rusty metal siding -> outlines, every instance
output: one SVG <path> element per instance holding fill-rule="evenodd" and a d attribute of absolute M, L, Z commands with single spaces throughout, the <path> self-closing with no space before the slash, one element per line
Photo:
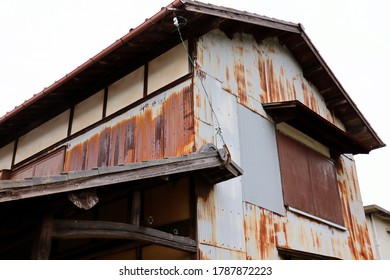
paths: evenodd
<path fill-rule="evenodd" d="M 365 215 L 358 182 L 355 164 L 353 160 L 343 155 L 339 158 L 337 166 L 337 176 L 341 199 L 345 223 L 349 233 L 348 239 L 349 249 L 353 259 L 374 259 L 373 253 L 369 236 L 368 229 L 365 219 Z"/>
<path fill-rule="evenodd" d="M 283 215 L 285 211 L 284 209 L 278 152 L 276 143 L 275 126 L 270 122 L 242 105 L 238 105 L 238 121 L 240 141 L 241 165 L 244 171 L 242 178 L 243 200 Z"/>
<path fill-rule="evenodd" d="M 225 90 L 237 96 L 240 103 L 263 116 L 267 116 L 260 104 L 265 103 L 292 100 L 298 100 L 323 117 L 340 128 L 345 130 L 344 126 L 327 107 L 323 97 L 311 82 L 306 80 L 298 63 L 287 49 L 281 45 L 276 38 L 268 38 L 258 43 L 251 34 L 236 33 L 231 40 L 222 32 L 218 30 L 213 30 L 200 38 L 197 45 L 198 63 L 208 74 L 221 81 Z"/>
<path fill-rule="evenodd" d="M 276 259 L 277 257 L 276 244 L 274 222 L 274 215 L 271 211 L 261 208 L 249 203 L 244 202 L 245 224 L 245 231 L 246 249 L 247 259 L 253 260 L 262 259 Z M 276 218 L 279 216 L 275 214 Z"/>
<path fill-rule="evenodd" d="M 68 144 L 69 148 L 66 154 L 65 165 L 65 170 L 86 170 L 96 167 L 143 161 L 187 154 L 194 152 L 194 121 L 192 84 L 189 80 L 158 95 L 131 109 L 127 112 L 97 127 L 74 139 L 70 140 Z"/>
<path fill-rule="evenodd" d="M 310 171 L 309 166 L 304 175 L 311 174 L 316 177 L 323 177 L 323 172 L 331 174 L 325 181 L 338 181 L 335 185 L 339 192 L 339 196 L 334 195 L 342 204 L 342 208 L 332 207 L 332 201 L 319 202 L 319 206 L 325 209 L 331 209 L 330 216 L 339 216 L 338 212 L 342 214 L 341 220 L 336 220 L 340 225 L 344 221 L 345 228 L 334 223 L 326 223 L 287 209 L 280 215 L 256 205 L 243 201 L 238 205 L 243 196 L 242 189 L 244 179 L 235 179 L 211 188 L 204 182 L 197 182 L 197 206 L 199 259 L 242 258 L 244 251 L 247 259 L 279 259 L 278 247 L 343 259 L 369 259 L 373 258 L 368 236 L 368 231 L 364 221 L 364 214 L 353 162 L 346 162 L 347 158 L 342 156 L 336 167 L 337 173 L 320 164 L 319 169 Z M 237 34 L 230 40 L 221 31 L 215 30 L 201 37 L 197 43 L 197 62 L 207 74 L 202 77 L 217 115 L 222 124 L 222 130 L 226 141 L 233 154 L 233 159 L 241 165 L 245 165 L 243 151 L 246 147 L 245 143 L 255 139 L 246 140 L 248 133 L 241 123 L 248 119 L 234 116 L 241 106 L 234 102 L 238 103 L 268 119 L 261 102 L 273 102 L 289 100 L 298 100 L 343 130 L 343 124 L 326 108 L 326 104 L 316 88 L 304 78 L 301 68 L 288 51 L 275 39 L 267 39 L 259 43 L 254 40 L 251 35 Z M 216 123 L 198 77 L 194 77 L 194 91 L 196 146 L 212 141 L 220 146 L 221 142 L 215 134 Z M 298 163 L 295 154 L 290 156 L 290 169 L 302 164 L 307 166 L 307 161 Z M 316 191 L 316 197 L 328 192 L 327 187 Z M 318 213 L 326 219 L 330 219 L 326 213 Z M 314 204 L 306 199 L 307 207 Z M 233 134 L 242 135 L 237 139 Z M 296 168 L 295 173 L 303 171 Z M 302 181 L 308 176 L 301 176 Z"/>
<path fill-rule="evenodd" d="M 55 175 L 59 174 L 63 171 L 65 148 L 61 148 L 36 161 L 32 162 L 21 168 L 14 171 L 10 173 L 10 179 L 18 179 L 29 178 L 35 176 L 44 176 Z"/>
<path fill-rule="evenodd" d="M 320 255 L 345 259 L 351 259 L 348 243 L 348 231 L 341 230 L 320 222 L 318 222 L 295 213 L 288 211 L 286 217 L 278 217 L 274 222 L 276 246 Z"/>

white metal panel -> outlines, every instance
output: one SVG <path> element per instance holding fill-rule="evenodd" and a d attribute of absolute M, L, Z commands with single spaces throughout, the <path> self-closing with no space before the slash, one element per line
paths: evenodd
<path fill-rule="evenodd" d="M 238 119 L 240 142 L 241 166 L 244 171 L 242 178 L 243 200 L 283 215 L 285 211 L 283 201 L 280 169 L 274 124 L 265 119 L 259 115 L 251 111 L 242 105 L 238 105 Z"/>
<path fill-rule="evenodd" d="M 151 93 L 181 77 L 188 73 L 189 73 L 188 55 L 183 45 L 180 44 L 175 47 L 169 50 L 165 53 L 156 58 L 148 63 L 148 79 L 147 94 Z"/>
<path fill-rule="evenodd" d="M 72 134 L 73 134 L 102 119 L 104 95 L 104 91 L 102 90 L 76 105 L 74 111 L 72 122 Z"/>
<path fill-rule="evenodd" d="M 11 169 L 14 146 L 14 143 L 16 142 L 11 142 L 11 143 L 1 148 L 0 149 L 0 170 L 5 169 Z"/>
<path fill-rule="evenodd" d="M 211 245 L 236 251 L 245 252 L 245 245 L 242 203 L 241 178 L 236 178 L 213 186 L 211 191 L 204 197 L 198 199 L 198 239 L 200 243 Z M 208 94 L 212 100 L 214 111 L 217 117 L 213 119 L 214 128 L 217 128 L 219 122 L 224 140 L 231 154 L 232 159 L 238 164 L 240 164 L 240 154 L 239 150 L 240 146 L 238 133 L 237 110 L 237 105 L 236 96 L 222 90 L 220 82 L 208 77 L 205 81 L 205 87 Z M 215 134 L 218 130 L 214 130 L 215 143 L 217 147 L 222 148 L 223 144 L 220 137 Z"/>
<path fill-rule="evenodd" d="M 222 248 L 218 248 L 218 247 L 201 244 L 199 246 L 199 259 L 202 260 L 246 260 L 246 256 L 244 252 L 235 251 L 233 250 L 229 250 Z"/>
<path fill-rule="evenodd" d="M 70 110 L 68 110 L 63 113 L 43 124 L 37 128 L 31 131 L 19 138 L 17 150 L 15 160 L 15 164 L 52 145 L 67 137 L 69 118 Z"/>
<path fill-rule="evenodd" d="M 106 112 L 107 116 L 135 102 L 143 97 L 144 83 L 144 65 L 121 79 L 112 84 L 108 88 L 108 94 Z"/>

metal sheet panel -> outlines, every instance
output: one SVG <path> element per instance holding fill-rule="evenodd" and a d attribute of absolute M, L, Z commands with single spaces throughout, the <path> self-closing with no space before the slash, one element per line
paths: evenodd
<path fill-rule="evenodd" d="M 341 198 L 343 214 L 344 214 L 345 225 L 349 232 L 348 241 L 349 249 L 353 259 L 372 259 L 374 258 L 367 226 L 365 219 L 365 215 L 356 172 L 355 162 L 351 159 L 343 155 L 340 156 L 336 167 L 338 184 Z"/>
<path fill-rule="evenodd" d="M 333 162 L 329 159 L 310 149 L 289 137 L 278 132 L 277 135 L 279 151 L 280 167 L 282 176 L 284 199 L 286 205 L 296 208 L 305 212 L 340 225 L 344 225 L 342 214 L 340 198 L 338 191 L 335 169 Z"/>
<path fill-rule="evenodd" d="M 256 103 L 265 103 L 292 100 L 298 100 L 329 121 L 344 130 L 344 126 L 326 106 L 325 100 L 314 85 L 305 79 L 303 72 L 300 66 L 288 49 L 282 46 L 276 38 L 268 38 L 258 43 L 252 35 L 241 33 L 235 33 L 231 39 L 226 36 L 222 31 L 217 30 L 213 30 L 200 38 L 197 45 L 198 62 L 206 73 L 221 81 L 225 90 L 237 96 L 241 104 L 266 117 L 268 115 Z"/>
<path fill-rule="evenodd" d="M 242 203 L 241 178 L 235 178 L 211 187 L 205 182 L 199 184 L 198 189 L 197 214 L 198 218 L 198 239 L 200 243 L 241 252 L 245 252 L 245 243 L 243 227 L 243 214 Z M 221 148 L 223 144 L 220 137 L 215 135 L 217 126 L 219 122 L 224 140 L 231 154 L 232 159 L 240 166 L 240 150 L 239 135 L 237 115 L 237 101 L 236 96 L 232 95 L 221 88 L 221 83 L 207 76 L 204 80 L 204 85 L 214 108 L 214 111 L 217 117 L 212 120 L 214 131 L 215 144 Z M 203 90 L 200 85 L 198 89 Z M 206 94 L 201 92 L 200 94 Z"/>
<path fill-rule="evenodd" d="M 275 245 L 274 215 L 277 220 L 279 216 L 274 214 L 270 211 L 256 206 L 249 203 L 244 202 L 245 234 L 246 245 L 247 251 L 247 259 L 255 260 L 260 259 L 277 259 L 277 251 Z"/>
<path fill-rule="evenodd" d="M 348 231 L 341 230 L 320 222 L 315 221 L 287 210 L 287 215 L 284 217 L 279 217 L 274 219 L 275 223 L 274 222 L 276 246 L 326 256 L 344 259 L 353 259 L 350 253 L 348 241 Z"/>
<path fill-rule="evenodd" d="M 206 244 L 200 244 L 199 247 L 199 259 L 202 260 L 245 260 L 246 256 L 244 252 L 240 252 L 232 250 L 228 250 L 223 248 L 219 248 L 214 246 L 204 245 Z"/>
<path fill-rule="evenodd" d="M 241 166 L 245 172 L 242 176 L 243 200 L 283 215 L 285 211 L 283 201 L 282 189 L 277 145 L 276 144 L 275 128 L 272 123 L 241 105 L 238 105 L 238 121 L 240 142 Z"/>
<path fill-rule="evenodd" d="M 103 166 L 113 166 L 121 164 L 163 158 L 188 154 L 194 151 L 194 122 L 193 97 L 191 87 L 191 80 L 187 81 L 158 95 L 131 109 L 125 113 L 69 141 L 66 155 L 65 166 L 65 171 L 76 170 L 85 170 Z"/>
<path fill-rule="evenodd" d="M 36 161 L 34 161 L 23 167 L 14 171 L 10 175 L 10 179 L 17 179 L 30 178 L 34 176 L 42 176 L 59 175 L 63 171 L 65 148 L 61 148 L 43 157 Z"/>

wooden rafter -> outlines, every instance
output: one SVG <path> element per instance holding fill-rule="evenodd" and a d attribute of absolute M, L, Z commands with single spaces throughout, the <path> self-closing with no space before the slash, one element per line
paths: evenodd
<path fill-rule="evenodd" d="M 59 220 L 53 220 L 52 236 L 53 238 L 66 239 L 82 239 L 87 238 L 108 239 L 131 240 L 146 243 L 160 245 L 172 248 L 189 252 L 196 252 L 196 241 L 190 238 L 175 235 L 158 230 L 146 227 L 122 223 L 101 221 Z"/>

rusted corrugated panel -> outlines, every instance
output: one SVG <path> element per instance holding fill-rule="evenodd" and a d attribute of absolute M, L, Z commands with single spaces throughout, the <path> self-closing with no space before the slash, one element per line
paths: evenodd
<path fill-rule="evenodd" d="M 284 217 L 274 215 L 274 222 L 276 246 L 315 254 L 344 259 L 352 259 L 348 244 L 348 232 L 340 229 L 335 228 L 326 224 L 312 220 L 301 215 L 288 211 L 287 210 L 287 215 Z"/>
<path fill-rule="evenodd" d="M 301 68 L 290 52 L 279 43 L 277 39 L 271 38 L 264 40 L 259 43 L 250 35 L 238 33 L 234 35 L 232 39 L 227 38 L 221 31 L 215 30 L 201 37 L 197 43 L 198 62 L 205 71 L 216 79 L 222 82 L 224 88 L 229 92 L 237 96 L 240 103 L 254 111 L 266 117 L 267 115 L 259 104 L 264 103 L 294 100 L 298 100 L 329 121 L 342 129 L 345 129 L 343 124 L 334 115 L 327 107 L 323 97 L 313 85 L 305 79 Z"/>
<path fill-rule="evenodd" d="M 245 236 L 247 252 L 247 259 L 255 260 L 258 259 L 276 259 L 275 235 L 273 213 L 267 210 L 248 203 L 244 203 L 244 208 Z"/>
<path fill-rule="evenodd" d="M 10 179 L 18 179 L 29 178 L 35 176 L 37 177 L 40 176 L 59 175 L 63 170 L 65 150 L 63 147 L 38 160 L 28 164 L 24 166 L 19 169 L 17 169 L 10 174 Z"/>
<path fill-rule="evenodd" d="M 198 192 L 197 209 L 198 242 L 202 244 L 206 244 L 235 251 L 245 252 L 244 224 L 243 219 L 241 189 L 239 179 L 235 178 L 211 187 L 206 183 L 202 192 Z"/>
<path fill-rule="evenodd" d="M 340 198 L 338 192 L 335 170 L 333 162 L 289 137 L 277 132 L 280 163 L 280 168 L 282 176 L 284 199 L 285 204 L 313 215 L 340 225 L 344 224 L 341 207 Z"/>
<path fill-rule="evenodd" d="M 292 249 L 345 259 L 374 259 L 372 251 L 359 189 L 357 182 L 356 171 L 355 166 L 353 161 L 344 156 L 341 156 L 337 166 L 337 176 L 342 205 L 342 210 L 344 218 L 346 230 L 339 229 L 327 224 L 321 223 L 292 212 L 288 211 L 286 217 L 274 215 L 274 220 L 276 243 L 277 246 Z"/>
<path fill-rule="evenodd" d="M 356 170 L 354 161 L 345 156 L 341 156 L 338 161 L 337 170 L 338 184 L 339 186 L 345 223 L 349 233 L 348 240 L 349 248 L 353 259 L 374 259 L 373 253 L 369 236 L 367 225 L 365 219 L 365 215 L 358 183 Z"/>
<path fill-rule="evenodd" d="M 193 98 L 191 87 L 191 81 L 187 81 L 145 102 L 123 114 L 68 142 L 70 147 L 66 154 L 65 171 L 76 170 L 85 170 L 103 166 L 111 166 L 119 164 L 144 161 L 188 154 L 194 151 L 194 121 Z"/>

